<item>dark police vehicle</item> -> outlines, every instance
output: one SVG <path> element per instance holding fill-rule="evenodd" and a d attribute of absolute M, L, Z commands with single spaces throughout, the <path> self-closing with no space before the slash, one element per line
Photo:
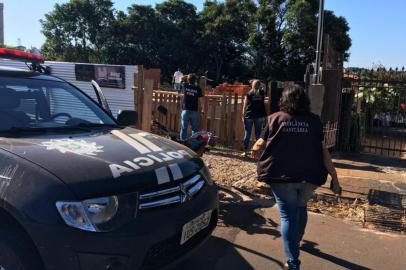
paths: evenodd
<path fill-rule="evenodd" d="M 0 57 L 17 59 L 32 62 L 30 70 L 18 70 L 4 67 L 0 69 L 0 270 L 56 270 L 67 269 L 98 270 L 159 269 L 176 261 L 201 244 L 211 233 L 217 224 L 218 206 L 217 187 L 213 184 L 207 169 L 201 159 L 190 149 L 166 139 L 125 126 L 131 123 L 136 112 L 124 111 L 115 120 L 110 113 L 96 84 L 95 90 L 99 97 L 100 105 L 74 86 L 63 80 L 40 72 L 46 70 L 38 63 L 43 61 L 42 56 L 0 48 Z"/>

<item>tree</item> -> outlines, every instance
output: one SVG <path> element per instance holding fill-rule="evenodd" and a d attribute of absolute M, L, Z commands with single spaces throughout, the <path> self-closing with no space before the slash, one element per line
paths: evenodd
<path fill-rule="evenodd" d="M 196 12 L 196 7 L 193 5 L 180 0 L 169 0 L 157 5 L 156 6 L 156 10 L 166 27 L 165 35 L 162 41 L 165 45 L 161 47 L 159 51 L 161 62 L 161 68 L 167 76 L 167 79 L 171 79 L 171 76 L 177 68 L 190 72 L 198 72 L 201 65 L 202 57 L 199 57 L 200 53 L 199 38 L 202 28 L 202 26 L 198 20 L 198 16 Z"/>
<path fill-rule="evenodd" d="M 133 59 L 129 57 L 128 52 L 129 48 L 128 39 L 128 33 L 130 29 L 128 22 L 128 15 L 121 11 L 117 11 L 115 15 L 115 20 L 112 21 L 109 28 L 105 30 L 108 37 L 105 41 L 104 45 L 104 49 L 102 52 L 102 63 L 121 64 L 134 64 Z"/>
<path fill-rule="evenodd" d="M 47 59 L 80 62 L 89 62 L 123 64 L 141 64 L 147 67 L 160 67 L 164 80 L 170 80 L 175 69 L 180 68 L 188 72 L 204 73 L 208 71 L 209 77 L 221 81 L 246 80 L 255 76 L 265 81 L 276 80 L 302 80 L 306 65 L 314 61 L 317 29 L 318 0 L 244 0 L 206 1 L 201 12 L 197 14 L 195 6 L 182 0 L 168 0 L 154 7 L 134 4 L 129 7 L 127 12 L 115 11 L 111 0 L 71 0 L 64 4 L 56 4 L 53 11 L 47 14 L 41 22 L 46 41 L 42 48 L 42 52 Z M 325 33 L 330 36 L 335 49 L 347 59 L 351 41 L 348 34 L 349 26 L 345 18 L 335 16 L 332 11 L 325 11 Z"/>
<path fill-rule="evenodd" d="M 288 80 L 302 80 L 307 64 L 314 62 L 315 57 L 317 33 L 318 7 L 318 0 L 312 0 L 304 1 L 300 0 L 291 0 L 287 2 L 286 23 L 283 31 L 284 35 L 283 42 L 286 49 L 285 53 L 286 61 L 286 68 L 285 75 Z M 332 11 L 325 11 L 324 24 L 324 34 L 330 36 L 333 44 L 338 53 L 343 55 L 345 60 L 349 56 L 348 51 L 351 46 L 351 40 L 348 33 L 349 29 L 347 21 L 342 17 L 336 17 Z"/>
<path fill-rule="evenodd" d="M 121 11 L 116 15 L 116 19 L 109 31 L 109 35 L 112 42 L 108 42 L 108 50 L 106 53 L 110 63 L 131 64 L 142 64 L 147 67 L 160 67 L 164 80 L 169 80 L 174 70 L 179 67 L 189 71 L 193 71 L 197 69 L 199 64 L 196 60 L 197 50 L 196 41 L 199 35 L 196 8 L 192 5 L 179 0 L 170 0 L 157 5 L 155 9 L 150 6 L 138 5 L 133 5 L 128 8 L 128 16 Z"/>
<path fill-rule="evenodd" d="M 286 62 L 285 77 L 291 80 L 302 80 L 305 70 L 306 65 L 313 62 L 315 58 L 315 51 L 317 35 L 317 23 L 318 1 L 316 0 L 303 1 L 299 0 L 292 0 L 287 3 L 286 18 L 286 24 L 283 30 Z"/>
<path fill-rule="evenodd" d="M 285 22 L 286 6 L 286 0 L 260 0 L 256 11 L 254 15 L 255 19 L 255 31 L 251 32 L 249 36 L 249 43 L 251 47 L 251 65 L 254 72 L 254 76 L 267 82 L 273 79 L 282 79 L 285 67 L 284 48 L 282 43 L 283 39 L 283 34 L 282 30 Z"/>
<path fill-rule="evenodd" d="M 324 16 L 325 16 L 324 29 L 325 33 L 329 35 L 332 40 L 334 49 L 343 55 L 343 61 L 347 61 L 349 57 L 348 51 L 352 43 L 350 38 L 349 33 L 350 28 L 346 19 L 342 16 L 338 17 L 331 11 L 326 10 Z"/>
<path fill-rule="evenodd" d="M 42 52 L 48 59 L 74 61 L 89 62 L 99 62 L 104 45 L 104 42 L 107 38 L 106 31 L 114 19 L 113 10 L 113 3 L 109 0 L 72 0 L 65 4 L 55 4 L 53 11 L 45 15 L 45 19 L 40 20 L 42 27 L 42 33 L 46 36 L 46 41 L 42 48 Z"/>
<path fill-rule="evenodd" d="M 235 60 L 245 63 L 244 59 L 247 58 L 248 42 L 247 42 L 249 33 L 252 29 L 252 13 L 255 8 L 254 2 L 248 0 L 227 0 L 223 3 L 219 3 L 215 1 L 207 1 L 199 17 L 204 27 L 201 38 L 201 41 L 205 49 L 204 55 L 207 57 L 206 66 L 208 70 L 214 68 L 217 82 L 224 76 L 225 79 L 235 78 L 234 74 L 230 73 L 229 70 Z M 241 72 L 245 67 L 240 65 L 239 70 L 234 70 L 234 72 Z"/>
<path fill-rule="evenodd" d="M 162 46 L 165 46 L 164 39 L 166 30 L 166 26 L 155 10 L 155 9 L 150 6 L 136 5 L 135 4 L 128 8 L 128 12 L 129 12 L 126 24 L 127 26 L 127 57 L 129 57 L 132 64 L 142 64 L 148 67 L 159 67 L 161 63 L 159 51 Z"/>

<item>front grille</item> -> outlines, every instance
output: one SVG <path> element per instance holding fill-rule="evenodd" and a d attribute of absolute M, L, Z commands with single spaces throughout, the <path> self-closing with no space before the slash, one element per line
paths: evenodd
<path fill-rule="evenodd" d="M 186 178 L 178 182 L 174 182 L 161 188 L 154 190 L 144 192 L 139 195 L 139 210 L 144 210 L 162 207 L 172 205 L 183 203 L 192 199 L 206 186 L 206 182 L 200 174 L 198 174 L 191 177 Z"/>
<path fill-rule="evenodd" d="M 152 270 L 159 269 L 165 266 L 186 254 L 192 250 L 200 244 L 213 231 L 217 224 L 218 219 L 218 215 L 217 210 L 213 210 L 209 226 L 204 229 L 198 233 L 181 246 L 180 242 L 181 236 L 181 232 L 180 232 L 173 236 L 154 245 L 148 250 L 143 262 L 142 266 L 142 270 Z"/>

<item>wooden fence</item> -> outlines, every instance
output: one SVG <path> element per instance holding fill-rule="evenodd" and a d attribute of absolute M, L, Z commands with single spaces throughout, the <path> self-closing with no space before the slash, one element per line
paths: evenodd
<path fill-rule="evenodd" d="M 199 111 L 204 111 L 200 115 L 200 130 L 206 130 L 212 132 L 217 138 L 217 142 L 222 145 L 236 149 L 241 149 L 244 133 L 242 114 L 243 96 L 231 93 L 225 93 L 221 95 L 208 94 L 203 97 L 200 103 L 201 107 Z M 152 120 L 156 120 L 174 132 L 179 132 L 181 124 L 182 98 L 182 94 L 172 91 L 153 90 L 153 81 L 148 79 L 141 83 L 143 91 L 135 91 L 135 106 L 139 113 L 138 128 L 147 131 L 151 131 L 151 124 Z M 337 122 L 329 122 L 324 126 L 325 140 L 325 144 L 332 148 L 335 145 L 338 126 Z M 160 105 L 164 106 L 168 110 L 165 116 L 157 110 Z M 265 102 L 267 107 L 269 107 L 269 97 L 266 97 Z M 254 132 L 252 132 L 251 142 L 255 140 L 254 136 Z"/>
<path fill-rule="evenodd" d="M 241 148 L 244 131 L 242 119 L 242 111 L 243 97 L 236 94 L 228 93 L 229 94 L 217 95 L 206 95 L 201 100 L 201 111 L 205 112 L 200 114 L 200 119 L 199 124 L 201 130 L 206 130 L 211 132 L 217 137 L 217 141 L 222 145 L 230 147 Z M 181 123 L 180 114 L 181 116 L 181 107 L 182 95 L 176 92 L 153 90 L 152 109 L 152 118 L 163 124 L 173 131 L 179 131 Z M 166 116 L 159 112 L 157 108 L 161 105 L 168 109 L 168 112 Z M 266 97 L 266 105 L 269 99 Z"/>

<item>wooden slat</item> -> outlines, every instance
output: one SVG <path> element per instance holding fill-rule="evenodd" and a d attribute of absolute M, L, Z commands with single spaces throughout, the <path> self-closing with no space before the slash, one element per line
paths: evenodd
<path fill-rule="evenodd" d="M 225 93 L 224 93 L 222 97 L 221 104 L 221 110 L 220 121 L 221 125 L 220 129 L 221 133 L 221 142 L 224 144 L 226 144 L 226 119 L 227 101 L 227 97 Z"/>
<path fill-rule="evenodd" d="M 144 98 L 143 96 L 144 80 L 143 66 L 141 65 L 140 64 L 137 68 L 138 72 L 137 73 L 137 87 L 136 91 L 137 91 L 136 95 L 137 101 L 137 109 L 138 115 L 137 128 L 141 128 L 142 124 L 143 112 L 143 104 Z"/>
<path fill-rule="evenodd" d="M 203 130 L 207 130 L 208 126 L 208 104 L 209 100 L 208 96 L 204 96 L 204 112 L 205 114 L 203 115 L 204 121 L 203 126 Z"/>
<path fill-rule="evenodd" d="M 152 107 L 153 87 L 153 80 L 147 79 L 146 79 L 144 83 L 145 84 L 143 96 L 142 116 L 143 114 L 141 128 L 144 131 L 150 132 L 151 130 Z"/>
<path fill-rule="evenodd" d="M 219 105 L 218 98 L 215 98 L 213 102 L 213 106 L 212 110 L 213 116 L 213 127 L 214 133 L 218 138 L 219 142 L 221 141 L 220 126 L 220 122 L 217 118 L 217 114 L 219 110 Z"/>
<path fill-rule="evenodd" d="M 243 104 L 244 96 L 240 96 L 238 100 L 237 113 L 236 130 L 237 128 L 236 142 L 236 148 L 238 149 L 242 147 L 242 143 L 244 134 L 244 131 L 242 117 L 242 108 Z"/>
<path fill-rule="evenodd" d="M 159 101 L 160 95 L 161 94 L 154 92 L 154 115 L 155 119 L 156 119 L 161 123 L 163 123 L 163 117 L 161 113 L 159 113 L 157 109 L 160 104 L 160 99 Z"/>
<path fill-rule="evenodd" d="M 211 122 L 211 126 L 210 131 L 216 135 L 217 137 L 218 135 L 217 131 L 216 133 L 216 128 L 215 113 L 216 107 L 217 107 L 215 103 L 216 102 L 214 97 L 211 97 L 210 115 Z"/>
<path fill-rule="evenodd" d="M 171 117 L 170 123 L 171 129 L 172 130 L 175 132 L 177 132 L 176 121 L 177 114 L 178 114 L 182 113 L 180 111 L 178 112 L 176 108 L 175 96 L 176 95 L 170 94 L 168 96 L 168 101 L 170 105 Z"/>
<path fill-rule="evenodd" d="M 232 133 L 233 139 L 233 147 L 236 147 L 237 136 L 238 132 L 237 131 L 238 125 L 237 121 L 238 122 L 240 118 L 240 116 L 238 113 L 238 102 L 239 98 L 237 93 L 236 95 L 235 93 L 233 103 L 234 101 L 233 108 L 233 129 Z"/>
<path fill-rule="evenodd" d="M 180 94 L 176 94 L 174 98 L 175 106 L 174 104 L 174 109 L 175 109 L 177 113 L 174 120 L 176 131 L 179 131 L 181 126 L 181 120 L 182 102 L 183 100 L 181 95 Z"/>
<path fill-rule="evenodd" d="M 227 116 L 228 123 L 227 126 L 227 146 L 231 146 L 233 141 L 233 136 L 232 129 L 233 125 L 232 108 L 233 104 L 232 103 L 232 98 L 233 96 L 231 92 L 230 92 L 228 96 Z"/>

